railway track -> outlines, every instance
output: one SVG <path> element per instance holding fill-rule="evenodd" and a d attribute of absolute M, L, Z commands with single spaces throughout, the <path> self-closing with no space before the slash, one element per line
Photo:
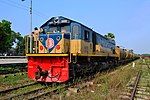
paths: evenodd
<path fill-rule="evenodd" d="M 25 99 L 29 99 L 30 97 L 31 96 L 32 96 L 39 92 L 39 93 L 43 93 L 41 92 L 47 89 L 47 87 L 42 87 L 40 88 L 34 89 L 24 93 L 19 94 L 15 94 L 8 97 L 4 97 L 1 99 L 5 100 L 14 99 L 14 100 L 21 99 L 19 100 L 23 99 L 21 100 Z"/>
<path fill-rule="evenodd" d="M 60 92 L 60 90 L 66 90 L 70 87 L 74 87 L 78 82 L 79 85 L 80 81 L 79 83 L 78 81 L 70 84 L 69 83 L 65 84 L 61 84 L 53 86 L 52 86 L 53 84 L 49 86 L 48 84 L 48 86 L 44 86 L 36 88 L 33 88 L 25 92 L 19 93 L 15 92 L 18 90 L 22 88 L 24 88 L 28 86 L 36 85 L 37 83 L 30 84 L 22 86 L 18 87 L 20 86 L 11 89 L 0 91 L 0 100 L 9 100 L 11 99 L 16 100 L 20 99 L 18 100 L 25 100 L 23 99 L 28 100 L 41 99 L 46 96 L 47 97 L 49 97 Z M 83 82 L 84 80 L 84 82 L 89 80 L 90 79 L 86 78 L 81 81 Z"/>
<path fill-rule="evenodd" d="M 57 91 L 64 89 L 66 89 L 70 86 L 68 85 L 63 85 L 65 86 L 61 86 L 53 89 L 48 89 L 40 93 L 38 93 L 35 95 L 33 95 L 27 99 L 30 100 L 39 99 L 43 97 L 43 96 L 50 95 L 52 96 L 53 95 L 56 93 L 57 93 Z"/>
<path fill-rule="evenodd" d="M 0 90 L 0 94 L 3 95 L 6 93 L 10 92 L 11 91 L 16 90 L 20 88 L 22 88 L 33 85 L 38 84 L 37 82 L 31 82 L 33 83 L 28 83 L 20 86 L 16 86 L 8 89 L 2 90 Z"/>
<path fill-rule="evenodd" d="M 142 71 L 142 70 L 138 72 L 137 76 L 130 80 L 130 82 L 128 83 L 126 88 L 124 92 L 123 91 L 119 97 L 119 99 L 124 100 L 150 100 L 150 73 L 147 69 L 147 74 L 144 69 L 144 71 Z M 146 67 L 145 65 L 144 67 Z"/>
<path fill-rule="evenodd" d="M 3 95 L 10 92 L 11 91 L 13 91 L 15 93 L 14 89 L 15 90 L 26 87 L 27 86 L 29 86 L 37 84 L 38 83 L 34 83 L 29 85 L 26 85 L 10 89 L 1 91 L 0 92 L 1 95 L 0 100 L 9 100 L 11 99 L 16 100 L 20 99 L 19 100 L 27 99 L 28 100 L 32 100 L 40 98 L 43 96 L 48 95 L 46 94 L 51 95 L 52 95 L 58 91 L 60 91 L 62 89 L 68 89 L 66 88 L 70 86 L 69 84 L 65 85 L 53 86 L 54 87 L 48 86 L 44 86 L 30 90 L 26 92 L 17 94 L 13 94 L 13 93 L 8 96 L 8 93 L 7 95 Z"/>
<path fill-rule="evenodd" d="M 35 92 L 41 89 L 43 89 L 43 87 L 41 87 L 37 89 L 33 89 L 29 91 L 21 93 L 17 93 L 19 89 L 20 90 L 24 88 L 31 87 L 35 88 L 32 86 L 35 86 L 39 83 L 35 82 L 31 82 L 33 83 L 29 83 L 21 86 L 18 86 L 4 90 L 1 90 L 0 93 L 0 97 L 1 95 L 0 100 L 5 100 L 14 99 L 21 96 L 29 94 L 33 92 Z"/>

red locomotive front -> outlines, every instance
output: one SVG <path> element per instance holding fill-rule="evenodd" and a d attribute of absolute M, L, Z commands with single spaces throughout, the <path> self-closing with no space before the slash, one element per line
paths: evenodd
<path fill-rule="evenodd" d="M 68 80 L 69 78 L 69 70 L 68 61 L 68 57 L 56 57 L 40 56 L 30 56 L 32 57 L 28 57 L 28 74 L 29 78 L 33 79 L 37 81 L 50 82 L 64 82 Z"/>

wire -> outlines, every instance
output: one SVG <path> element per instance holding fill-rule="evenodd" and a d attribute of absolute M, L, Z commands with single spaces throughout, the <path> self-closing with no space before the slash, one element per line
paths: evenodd
<path fill-rule="evenodd" d="M 20 8 L 24 10 L 28 10 L 28 9 L 21 6 L 18 6 L 14 4 L 10 3 L 6 1 L 3 1 L 1 0 L 0 3 L 6 4 L 13 7 Z"/>
<path fill-rule="evenodd" d="M 23 5 L 17 2 L 9 0 L 10 3 L 11 1 L 14 5 L 14 3 L 20 6 L 20 5 L 24 7 L 28 8 L 28 6 Z M 20 0 L 20 1 L 21 1 L 22 0 Z"/>
<path fill-rule="evenodd" d="M 49 17 L 45 14 L 40 12 L 34 8 L 33 9 L 32 8 L 33 12 L 39 15 L 43 15 L 47 17 Z M 20 5 L 25 7 L 28 8 L 30 7 L 23 5 L 22 5 L 14 1 L 10 0 L 9 1 L 16 4 L 20 6 Z"/>
<path fill-rule="evenodd" d="M 0 3 L 6 4 L 10 6 L 18 8 L 24 10 L 28 11 L 29 9 L 29 7 L 18 3 L 14 1 L 9 0 L 9 1 L 4 0 L 0 0 Z M 44 14 L 34 9 L 32 9 L 33 13 L 37 15 L 38 16 L 43 18 L 43 17 L 47 18 L 47 15 Z M 45 16 L 42 16 L 43 15 Z"/>

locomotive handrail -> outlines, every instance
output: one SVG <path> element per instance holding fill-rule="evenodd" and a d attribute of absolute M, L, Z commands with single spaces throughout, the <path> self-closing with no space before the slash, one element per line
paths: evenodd
<path fill-rule="evenodd" d="M 69 33 L 70 35 L 70 41 L 69 39 L 70 45 L 70 49 L 69 47 L 70 51 L 70 56 L 69 54 L 70 57 L 69 62 L 70 64 L 72 59 L 71 50 L 71 33 Z"/>

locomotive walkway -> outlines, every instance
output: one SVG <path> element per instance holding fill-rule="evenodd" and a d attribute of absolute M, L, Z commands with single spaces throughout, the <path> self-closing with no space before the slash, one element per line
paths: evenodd
<path fill-rule="evenodd" d="M 0 64 L 20 64 L 27 63 L 27 58 L 24 56 L 0 56 Z"/>

